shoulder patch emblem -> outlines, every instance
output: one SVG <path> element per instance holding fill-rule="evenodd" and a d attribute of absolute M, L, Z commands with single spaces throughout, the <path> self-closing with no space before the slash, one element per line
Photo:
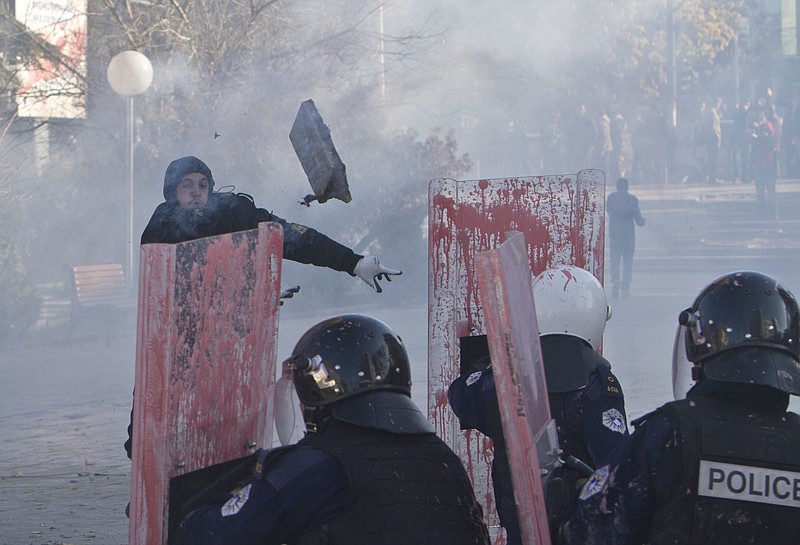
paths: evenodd
<path fill-rule="evenodd" d="M 252 485 L 250 483 L 240 490 L 223 505 L 221 509 L 221 513 L 223 517 L 229 516 L 237 514 L 249 499 L 249 493 Z"/>
<path fill-rule="evenodd" d="M 482 371 L 477 371 L 475 372 L 474 372 L 467 378 L 466 383 L 467 386 L 470 386 L 479 380 L 482 375 Z"/>
<path fill-rule="evenodd" d="M 602 415 L 602 422 L 604 426 L 613 431 L 622 434 L 626 433 L 626 421 L 624 416 L 617 408 L 612 408 L 605 411 Z"/>
<path fill-rule="evenodd" d="M 585 500 L 595 495 L 605 489 L 605 487 L 608 481 L 609 471 L 609 465 L 605 465 L 595 471 L 591 477 L 587 481 L 582 488 L 579 496 L 580 500 Z"/>

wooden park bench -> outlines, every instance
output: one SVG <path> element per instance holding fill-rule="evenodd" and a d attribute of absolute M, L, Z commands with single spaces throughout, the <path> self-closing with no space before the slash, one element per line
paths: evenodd
<path fill-rule="evenodd" d="M 105 334 L 106 342 L 110 344 L 113 332 L 125 316 L 125 312 L 136 308 L 136 299 L 130 295 L 126 279 L 122 265 L 117 263 L 94 265 L 83 265 L 70 267 L 71 291 L 71 303 L 69 337 L 71 338 L 76 328 L 80 323 L 90 320 L 102 320 Z"/>

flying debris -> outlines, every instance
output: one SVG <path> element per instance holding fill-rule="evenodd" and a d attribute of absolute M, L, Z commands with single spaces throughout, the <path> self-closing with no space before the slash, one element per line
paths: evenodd
<path fill-rule="evenodd" d="M 289 135 L 290 140 L 315 194 L 304 197 L 301 203 L 307 206 L 315 200 L 322 204 L 331 198 L 336 198 L 346 203 L 352 201 L 347 182 L 345 166 L 334 146 L 329 129 L 322 119 L 313 101 L 310 99 L 302 102 Z"/>

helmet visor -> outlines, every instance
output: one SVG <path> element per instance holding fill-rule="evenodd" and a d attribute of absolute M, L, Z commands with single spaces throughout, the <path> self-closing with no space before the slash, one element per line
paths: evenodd
<path fill-rule="evenodd" d="M 694 365 L 690 362 L 686 356 L 685 340 L 686 332 L 686 327 L 680 324 L 676 331 L 673 347 L 672 360 L 672 375 L 673 395 L 675 400 L 684 399 L 694 382 L 692 378 L 692 369 Z"/>

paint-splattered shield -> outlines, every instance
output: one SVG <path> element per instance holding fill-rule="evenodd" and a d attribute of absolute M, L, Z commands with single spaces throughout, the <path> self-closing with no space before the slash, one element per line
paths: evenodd
<path fill-rule="evenodd" d="M 516 232 L 498 248 L 476 255 L 476 265 L 492 366 L 515 498 L 523 540 L 526 545 L 551 545 L 541 470 L 550 472 L 558 465 L 558 446 L 554 422 L 551 418 L 532 290 L 532 279 L 526 253 L 523 234 Z"/>
<path fill-rule="evenodd" d="M 490 477 L 491 441 L 475 430 L 461 430 L 457 419 L 447 404 L 447 389 L 459 372 L 459 340 L 461 336 L 485 333 L 484 315 L 479 300 L 475 257 L 478 253 L 498 247 L 510 230 L 522 233 L 532 276 L 557 265 L 569 264 L 585 268 L 602 282 L 604 257 L 604 222 L 605 174 L 599 170 L 585 170 L 574 174 L 503 179 L 457 181 L 450 179 L 434 179 L 429 185 L 429 349 L 428 402 L 429 417 L 439 434 L 459 455 L 467 468 L 490 525 L 496 531 L 497 521 Z"/>
<path fill-rule="evenodd" d="M 129 545 L 158 545 L 167 543 L 169 513 L 170 479 L 207 467 L 248 456 L 254 448 L 272 446 L 272 389 L 274 385 L 283 233 L 279 223 L 262 223 L 258 229 L 181 243 L 143 245 L 141 253 L 133 432 Z"/>

